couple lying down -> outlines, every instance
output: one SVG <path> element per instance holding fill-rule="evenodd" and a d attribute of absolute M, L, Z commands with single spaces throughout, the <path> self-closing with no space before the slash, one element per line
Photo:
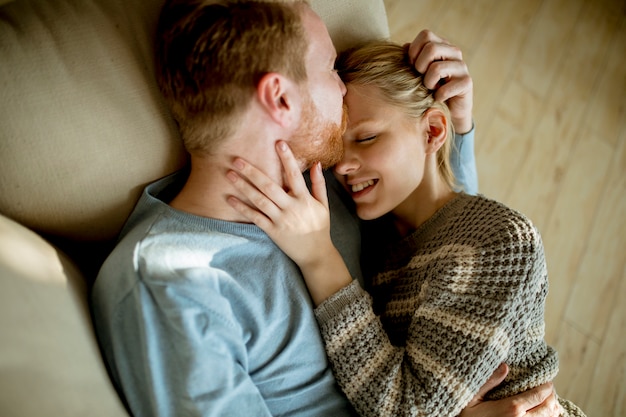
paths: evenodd
<path fill-rule="evenodd" d="M 315 305 L 315 310 L 335 378 L 361 416 L 458 415 L 498 366 L 505 362 L 509 369 L 507 379 L 488 394 L 488 398 L 505 398 L 555 379 L 558 369 L 557 352 L 544 342 L 544 306 L 548 288 L 546 263 L 540 234 L 526 217 L 493 200 L 459 191 L 451 168 L 450 151 L 453 135 L 448 107 L 437 101 L 409 60 L 407 47 L 379 41 L 347 52 L 338 59 L 337 68 L 347 87 L 348 127 L 343 139 L 345 156 L 333 167 L 334 174 L 353 199 L 357 215 L 364 221 L 365 258 L 374 274 L 366 278 L 367 291 L 352 276 L 330 238 L 329 207 L 320 163 L 311 168 L 311 193 L 307 187 L 297 161 L 284 141 L 276 147 L 289 182 L 286 191 L 245 161 L 237 160 L 231 178 L 248 203 L 231 197 L 231 205 L 266 232 L 300 267 Z M 568 400 L 558 399 L 563 408 L 561 415 L 585 415 Z"/>

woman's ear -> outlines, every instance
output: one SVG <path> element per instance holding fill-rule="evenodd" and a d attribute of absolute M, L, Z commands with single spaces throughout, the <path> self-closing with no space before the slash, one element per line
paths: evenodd
<path fill-rule="evenodd" d="M 430 108 L 425 113 L 423 117 L 427 127 L 427 134 L 426 153 L 436 153 L 446 141 L 448 130 L 448 121 L 444 112 L 437 108 Z"/>
<path fill-rule="evenodd" d="M 260 80 L 257 85 L 256 93 L 258 101 L 260 105 L 274 121 L 284 127 L 288 126 L 294 119 L 294 98 L 293 90 L 294 84 L 284 76 L 278 73 L 266 73 Z"/>

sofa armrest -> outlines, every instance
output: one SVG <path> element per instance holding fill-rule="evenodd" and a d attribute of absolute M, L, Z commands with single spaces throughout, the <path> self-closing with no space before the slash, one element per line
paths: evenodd
<path fill-rule="evenodd" d="M 0 409 L 3 415 L 17 417 L 41 415 L 60 416 L 128 416 L 112 386 L 101 358 L 92 328 L 86 301 L 86 290 L 83 278 L 76 267 L 63 254 L 34 233 L 6 217 L 0 216 L 0 333 L 2 337 L 0 344 Z"/>

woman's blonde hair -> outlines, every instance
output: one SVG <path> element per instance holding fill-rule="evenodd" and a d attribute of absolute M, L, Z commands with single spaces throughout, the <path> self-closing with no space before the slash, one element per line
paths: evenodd
<path fill-rule="evenodd" d="M 156 77 L 161 91 L 178 124 L 185 147 L 191 153 L 210 153 L 217 143 L 231 135 L 240 123 L 240 117 L 250 103 L 256 87 L 263 75 L 272 72 L 278 72 L 298 83 L 306 81 L 305 55 L 308 48 L 308 41 L 302 21 L 301 1 L 206 0 L 168 0 L 162 9 L 157 30 L 156 45 Z"/>
<path fill-rule="evenodd" d="M 423 77 L 414 67 L 409 60 L 407 48 L 388 41 L 378 41 L 344 51 L 338 58 L 336 66 L 340 76 L 345 84 L 376 86 L 380 91 L 383 99 L 409 116 L 417 120 L 421 118 L 428 109 L 437 108 L 444 112 L 448 125 L 446 141 L 437 152 L 437 159 L 439 172 L 443 180 L 452 188 L 456 188 L 456 181 L 451 168 L 450 155 L 454 134 L 448 107 L 443 103 L 435 101 L 434 92 L 426 88 L 423 83 Z"/>

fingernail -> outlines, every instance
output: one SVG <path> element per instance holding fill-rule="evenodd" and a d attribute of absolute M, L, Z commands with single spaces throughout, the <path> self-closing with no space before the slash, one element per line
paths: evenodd
<path fill-rule="evenodd" d="M 234 183 L 235 182 L 238 180 L 238 176 L 232 171 L 228 171 L 226 175 L 226 176 L 230 181 Z"/>
<path fill-rule="evenodd" d="M 233 163 L 234 167 L 240 170 L 244 168 L 245 164 L 244 163 L 241 159 L 237 158 L 236 158 Z"/>
<path fill-rule="evenodd" d="M 281 151 L 285 151 L 287 150 L 287 146 L 285 142 L 283 141 L 278 141 L 277 145 L 279 150 Z"/>

